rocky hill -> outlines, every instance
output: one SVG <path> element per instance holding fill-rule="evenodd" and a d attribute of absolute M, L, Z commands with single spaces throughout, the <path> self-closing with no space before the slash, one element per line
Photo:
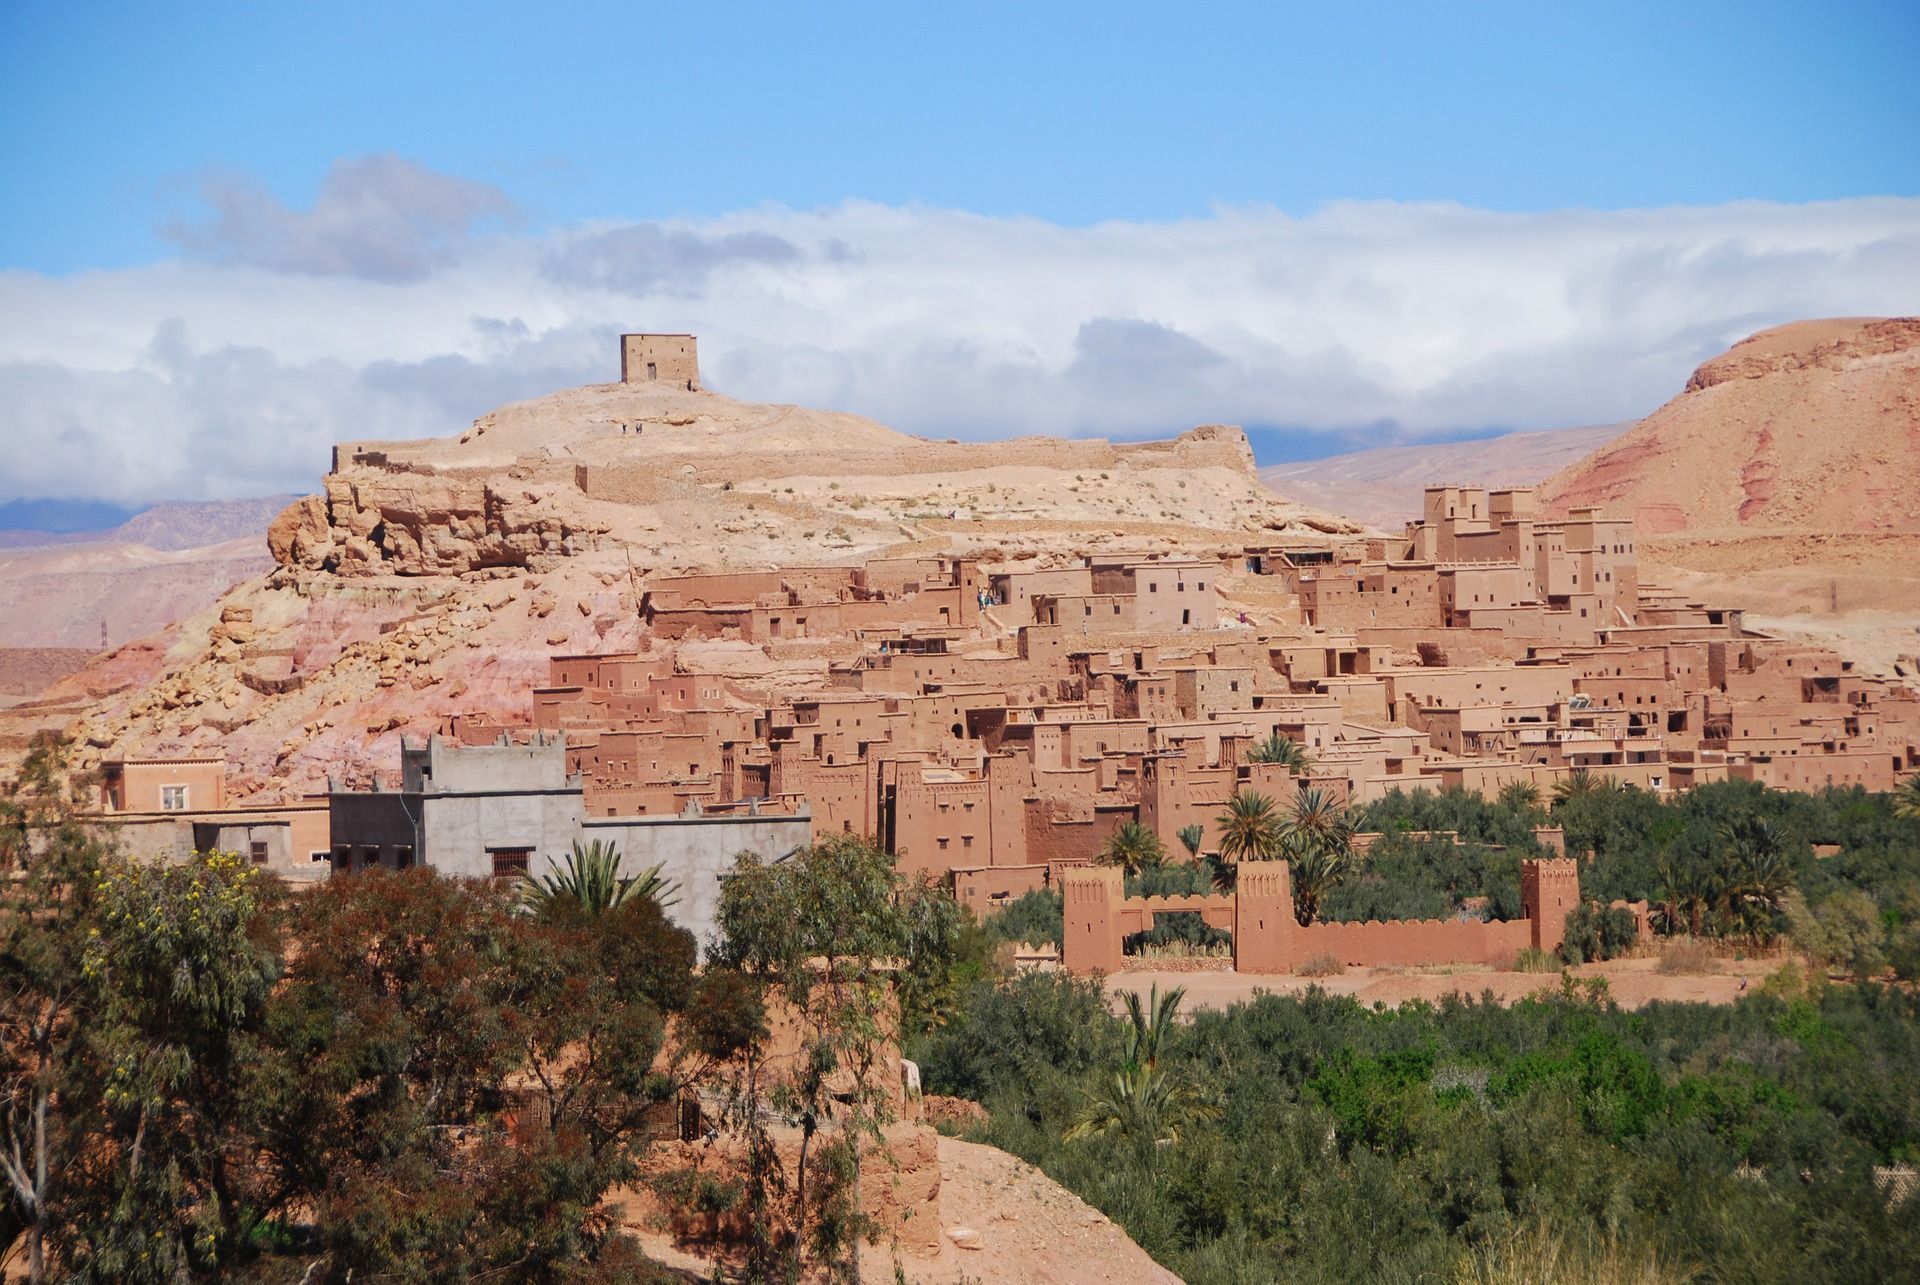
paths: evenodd
<path fill-rule="evenodd" d="M 1615 440 L 1547 480 L 1542 505 L 1551 511 L 1589 504 L 1632 515 L 1639 527 L 1642 569 L 1687 592 L 1743 604 L 1750 625 L 1826 645 L 1876 673 L 1911 672 L 1920 642 L 1920 370 L 1920 318 L 1803 321 L 1762 331 L 1698 368 L 1679 395 Z"/>
<path fill-rule="evenodd" d="M 1258 471 L 1263 482 L 1291 498 L 1338 512 L 1389 532 L 1398 532 L 1405 522 L 1419 517 L 1425 486 L 1442 482 L 1493 487 L 1534 485 L 1628 431 L 1632 424 L 1620 424 L 1510 433 L 1471 441 L 1379 447 L 1315 460 L 1266 466 Z"/>
<path fill-rule="evenodd" d="M 293 793 L 394 768 L 400 734 L 424 734 L 458 711 L 523 711 L 551 653 L 640 647 L 639 603 L 648 575 L 684 569 L 857 562 L 879 554 L 974 553 L 985 560 L 1048 559 L 1105 549 L 1217 549 L 1263 538 L 1284 540 L 1358 529 L 1354 523 L 1283 500 L 1259 483 L 1244 433 L 1220 426 L 1196 428 L 1169 442 L 1133 444 L 1035 438 L 979 444 L 917 439 L 854 416 L 737 402 L 715 393 L 603 384 L 498 409 L 455 438 L 342 444 L 320 496 L 297 501 L 275 520 L 267 538 L 276 565 L 161 635 L 110 652 L 0 723 L 0 736 L 17 747 L 33 725 L 65 725 L 92 755 L 220 750 L 235 767 L 234 790 Z M 824 657 L 772 655 L 746 643 L 685 644 L 683 663 L 790 685 L 825 684 Z"/>
<path fill-rule="evenodd" d="M 1644 533 L 1745 529 L 1831 533 L 1920 530 L 1920 318 L 1856 319 L 1799 322 L 1759 332 L 1698 368 L 1680 394 L 1615 441 L 1552 476 L 1541 493 L 1543 503 L 1556 509 L 1595 503 L 1631 515 Z"/>

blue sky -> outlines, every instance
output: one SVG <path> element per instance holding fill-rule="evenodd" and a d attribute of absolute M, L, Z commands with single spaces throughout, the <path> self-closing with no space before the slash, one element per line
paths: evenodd
<path fill-rule="evenodd" d="M 0 204 L 0 262 L 55 272 L 139 262 L 167 252 L 155 229 L 208 169 L 247 172 L 289 203 L 310 199 L 334 158 L 389 152 L 507 190 L 535 223 L 722 213 L 771 202 L 806 208 L 852 197 L 1036 217 L 1068 225 L 1200 215 L 1217 203 L 1267 202 L 1298 214 L 1335 199 L 1447 200 L 1502 210 L 1605 209 L 1760 198 L 1784 202 L 1920 191 L 1920 4 L 1288 5 L 649 5 L 9 3 L 0 17 L 0 158 L 10 196 Z"/>
<path fill-rule="evenodd" d="M 699 330 L 709 384 L 744 397 L 836 406 L 935 436 L 1046 432 L 1137 437 L 1215 420 L 1249 425 L 1267 458 L 1307 458 L 1374 442 L 1614 420 L 1644 414 L 1678 389 L 1692 365 L 1759 327 L 1809 315 L 1913 312 L 1920 289 L 1920 3 L 1849 4 L 885 5 L 94 4 L 0 3 L 0 501 L 75 496 L 124 503 L 309 489 L 336 439 L 452 432 L 499 401 L 605 376 L 618 329 Z"/>

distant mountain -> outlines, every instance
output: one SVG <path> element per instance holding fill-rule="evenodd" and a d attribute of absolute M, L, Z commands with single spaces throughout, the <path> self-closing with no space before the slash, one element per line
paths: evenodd
<path fill-rule="evenodd" d="M 271 566 L 266 537 L 269 524 L 296 496 L 276 496 L 232 501 L 162 503 L 147 508 L 105 531 L 69 533 L 15 532 L 12 539 L 0 538 L 0 648 L 97 648 L 144 636 L 208 607 L 236 583 Z"/>
<path fill-rule="evenodd" d="M 0 502 L 0 534 L 82 535 L 108 530 L 135 515 L 138 510 L 95 500 L 38 499 L 18 499 Z"/>
<path fill-rule="evenodd" d="M 1679 395 L 1606 447 L 1564 468 L 1542 489 L 1542 506 L 1600 505 L 1634 518 L 1642 533 L 1767 530 L 1831 533 L 1920 532 L 1920 318 L 1850 318 L 1799 322 L 1759 332 L 1699 368 Z"/>
<path fill-rule="evenodd" d="M 138 513 L 119 526 L 96 537 L 104 542 L 136 544 L 159 550 L 179 550 L 199 548 L 250 537 L 259 537 L 264 551 L 265 532 L 275 516 L 300 497 L 291 493 L 266 497 L 224 501 L 158 503 Z"/>
<path fill-rule="evenodd" d="M 1348 516 L 1392 532 L 1419 515 L 1424 487 L 1444 483 L 1492 486 L 1533 486 L 1630 430 L 1632 423 L 1512 433 L 1474 441 L 1382 447 L 1305 462 L 1270 465 L 1259 470 L 1260 479 L 1273 489 L 1302 502 Z"/>
<path fill-rule="evenodd" d="M 15 500 L 0 504 L 0 549 L 41 548 L 89 543 L 133 544 L 170 551 L 203 547 L 264 533 L 272 518 L 299 496 L 288 494 L 226 501 L 164 501 L 137 511 L 90 501 Z"/>

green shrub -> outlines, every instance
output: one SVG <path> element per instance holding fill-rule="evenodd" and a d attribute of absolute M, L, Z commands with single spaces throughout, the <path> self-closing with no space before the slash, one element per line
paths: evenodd
<path fill-rule="evenodd" d="M 1513 971 L 1523 973 L 1552 973 L 1560 971 L 1563 965 L 1561 959 L 1551 953 L 1532 946 L 1522 948 L 1516 955 L 1512 967 Z"/>
<path fill-rule="evenodd" d="M 1566 915 L 1564 940 L 1560 949 L 1561 956 L 1568 964 L 1612 959 L 1630 950 L 1637 941 L 1637 925 L 1633 913 L 1623 908 L 1603 907 L 1593 902 L 1584 902 Z"/>

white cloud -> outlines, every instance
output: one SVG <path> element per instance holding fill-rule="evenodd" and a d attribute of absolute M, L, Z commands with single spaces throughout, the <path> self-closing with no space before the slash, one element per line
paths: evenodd
<path fill-rule="evenodd" d="M 1030 432 L 1142 436 L 1215 420 L 1316 430 L 1380 424 L 1415 434 L 1458 428 L 1606 422 L 1645 414 L 1678 390 L 1692 367 L 1754 329 L 1799 317 L 1910 312 L 1920 298 L 1920 200 L 1883 198 L 1789 206 L 1753 203 L 1622 212 L 1500 213 L 1439 204 L 1350 203 L 1294 218 L 1268 208 L 1228 207 L 1203 220 L 1068 228 L 1033 220 L 855 203 L 806 212 L 771 207 L 704 220 L 472 235 L 475 220 L 506 208 L 444 176 L 382 170 L 378 181 L 340 180 L 341 166 L 311 210 L 223 216 L 217 254 L 63 278 L 0 272 L 0 496 L 83 495 L 117 500 L 254 494 L 312 487 L 334 440 L 452 433 L 499 401 L 612 376 L 620 329 L 695 330 L 708 384 L 741 397 L 847 408 L 926 435 L 983 438 Z"/>
<path fill-rule="evenodd" d="M 199 194 L 213 216 L 199 222 L 175 218 L 162 232 L 190 257 L 312 275 L 341 275 L 391 281 L 415 281 L 443 263 L 478 221 L 514 217 L 518 210 L 503 192 L 490 185 L 441 174 L 394 155 L 379 155 L 336 162 L 324 180 L 310 210 L 293 211 L 256 183 L 229 175 L 213 175 L 202 182 Z"/>

